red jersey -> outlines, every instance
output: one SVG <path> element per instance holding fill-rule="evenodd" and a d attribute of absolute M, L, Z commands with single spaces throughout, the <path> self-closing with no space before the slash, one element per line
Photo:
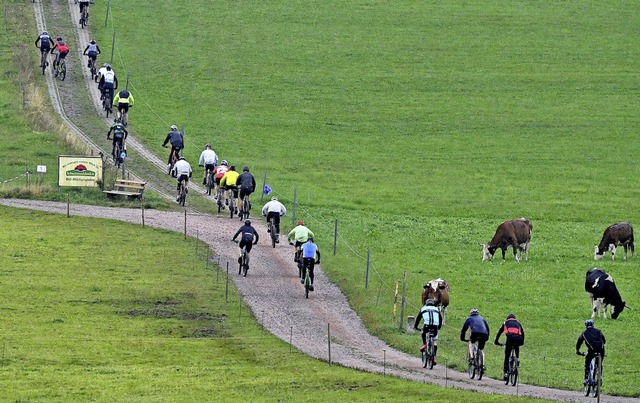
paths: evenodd
<path fill-rule="evenodd" d="M 214 168 L 215 176 L 216 178 L 221 179 L 229 169 L 229 167 L 224 165 L 220 165 Z"/>

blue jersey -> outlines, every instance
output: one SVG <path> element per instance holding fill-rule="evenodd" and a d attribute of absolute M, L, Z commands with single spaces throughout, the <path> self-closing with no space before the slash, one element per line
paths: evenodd
<path fill-rule="evenodd" d="M 303 258 L 315 258 L 316 253 L 318 249 L 317 245 L 315 243 L 311 242 L 305 242 L 302 246 Z"/>

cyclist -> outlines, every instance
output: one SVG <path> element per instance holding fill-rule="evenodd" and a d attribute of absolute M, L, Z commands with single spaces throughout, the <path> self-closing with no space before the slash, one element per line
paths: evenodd
<path fill-rule="evenodd" d="M 438 308 L 436 307 L 433 299 L 427 299 L 424 306 L 421 309 L 416 317 L 414 328 L 415 330 L 419 330 L 418 326 L 421 319 L 423 320 L 422 337 L 423 344 L 420 350 L 425 352 L 426 348 L 426 337 L 429 332 L 433 334 L 433 365 L 436 365 L 437 346 L 438 330 L 441 329 L 442 323 L 442 317 Z"/>
<path fill-rule="evenodd" d="M 240 251 L 240 256 L 238 259 L 238 263 L 241 263 L 242 259 L 242 248 L 246 246 L 247 257 L 247 261 L 251 250 L 253 245 L 258 244 L 259 236 L 256 230 L 251 225 L 251 221 L 248 219 L 246 219 L 243 226 L 239 229 L 233 237 L 232 240 L 235 241 L 238 235 L 242 234 L 241 239 L 239 243 Z"/>
<path fill-rule="evenodd" d="M 83 10 L 86 6 L 88 8 L 89 6 L 89 0 L 80 0 L 79 3 L 80 14 L 82 17 Z M 88 15 L 88 10 L 87 11 L 87 17 Z"/>
<path fill-rule="evenodd" d="M 61 62 L 61 60 L 65 59 L 68 53 L 69 53 L 69 49 L 65 42 L 64 42 L 62 37 L 57 37 L 57 39 L 51 51 L 52 55 L 56 48 L 58 49 L 58 53 L 54 61 L 53 65 L 54 69 L 55 69 L 57 65 Z"/>
<path fill-rule="evenodd" d="M 215 197 L 217 200 L 217 195 L 219 191 L 220 187 L 220 182 L 221 180 L 229 169 L 227 160 L 222 160 L 220 165 L 218 166 L 214 169 L 215 179 L 215 183 L 216 187 L 215 191 L 216 195 Z M 223 209 L 224 208 L 224 204 L 222 204 Z"/>
<path fill-rule="evenodd" d="M 180 184 L 183 180 L 184 182 L 185 189 L 188 194 L 188 185 L 189 179 L 192 175 L 192 170 L 190 164 L 186 161 L 184 157 L 179 157 L 174 166 L 175 171 L 178 184 L 177 187 L 177 194 L 176 201 L 178 202 L 180 198 Z"/>
<path fill-rule="evenodd" d="M 503 381 L 508 379 L 509 360 L 512 350 L 515 350 L 516 357 L 519 357 L 519 348 L 524 344 L 525 336 L 524 329 L 516 318 L 514 314 L 510 313 L 496 335 L 494 343 L 496 345 L 500 345 L 499 340 L 500 336 L 504 333 L 506 337 L 505 352 L 505 356 L 503 366 Z"/>
<path fill-rule="evenodd" d="M 216 165 L 218 160 L 218 157 L 214 150 L 211 149 L 211 144 L 207 143 L 199 158 L 199 166 L 204 166 L 204 172 L 203 185 L 207 185 L 206 184 L 207 171 L 214 171 Z"/>
<path fill-rule="evenodd" d="M 598 329 L 594 327 L 594 321 L 590 319 L 585 321 L 586 329 L 582 332 L 577 341 L 576 346 L 576 354 L 581 355 L 585 355 L 585 353 L 581 353 L 580 349 L 583 343 L 585 344 L 588 350 L 585 357 L 584 377 L 583 384 L 586 385 L 588 381 L 589 375 L 590 363 L 596 353 L 599 353 L 601 357 L 601 366 L 604 359 L 605 353 L 605 348 L 606 340 L 604 334 Z"/>
<path fill-rule="evenodd" d="M 306 273 L 307 268 L 309 269 L 310 283 L 309 291 L 314 291 L 314 285 L 313 287 L 314 277 L 314 264 L 320 264 L 320 252 L 318 246 L 313 242 L 313 238 L 309 237 L 306 242 L 302 245 L 302 251 L 303 267 L 301 283 L 304 284 L 304 280 Z"/>
<path fill-rule="evenodd" d="M 40 68 L 44 64 L 48 65 L 47 56 L 51 49 L 54 44 L 53 40 L 46 30 L 39 35 L 35 41 L 35 46 L 40 49 L 41 53 L 41 57 Z M 38 42 L 41 42 L 39 47 Z"/>
<path fill-rule="evenodd" d="M 238 193 L 237 180 L 239 176 L 238 171 L 237 173 L 235 165 L 231 165 L 220 181 L 220 186 L 225 190 L 231 190 L 233 193 L 233 197 L 237 199 L 238 197 Z M 225 205 L 229 205 L 229 199 L 228 201 L 226 193 L 222 195 L 225 201 Z M 237 214 L 238 210 L 236 206 L 234 213 Z"/>
<path fill-rule="evenodd" d="M 101 75 L 99 84 L 99 88 L 101 88 L 102 94 L 101 100 L 102 98 L 103 100 L 105 95 L 109 90 L 112 97 L 114 92 L 118 87 L 118 81 L 114 71 L 108 63 L 106 66 L 106 71 Z"/>
<path fill-rule="evenodd" d="M 254 192 L 256 187 L 255 177 L 249 172 L 250 170 L 248 166 L 243 166 L 243 173 L 239 175 L 237 183 L 238 183 L 240 187 L 239 198 L 239 208 L 242 212 L 243 204 L 243 200 L 244 196 L 250 197 L 250 194 Z M 251 208 L 251 204 L 249 200 L 248 210 L 252 209 Z"/>
<path fill-rule="evenodd" d="M 262 214 L 267 217 L 267 221 L 273 220 L 273 222 L 276 234 L 276 243 L 279 243 L 280 223 L 280 218 L 286 214 L 286 207 L 280 202 L 279 202 L 277 197 L 273 196 L 270 201 L 265 204 L 262 209 Z"/>
<path fill-rule="evenodd" d="M 184 141 L 182 133 L 178 129 L 177 125 L 170 125 L 170 131 L 167 135 L 161 147 L 167 147 L 167 143 L 170 143 L 171 145 L 168 162 L 169 167 L 173 166 L 172 165 L 172 161 L 175 154 L 176 161 L 180 157 L 179 152 L 183 149 L 184 145 Z"/>
<path fill-rule="evenodd" d="M 122 121 L 126 127 L 128 123 L 128 112 L 129 108 L 134 106 L 134 98 L 132 94 L 126 89 L 118 92 L 114 98 L 113 105 L 117 105 L 117 114 L 118 118 Z"/>
<path fill-rule="evenodd" d="M 299 261 L 298 248 L 307 241 L 309 237 L 315 238 L 314 234 L 310 229 L 305 226 L 303 221 L 299 220 L 296 225 L 288 234 L 287 239 L 290 245 L 294 245 L 295 251 L 294 259 L 295 263 Z M 295 245 L 293 242 L 295 239 Z"/>
<path fill-rule="evenodd" d="M 101 52 L 100 47 L 96 44 L 95 40 L 92 39 L 88 45 L 86 47 L 83 52 L 83 56 L 84 55 L 88 56 L 89 61 L 88 62 L 87 67 L 91 67 L 91 61 L 93 61 L 94 65 L 95 65 L 97 58 L 97 57 Z"/>
<path fill-rule="evenodd" d="M 107 134 L 107 139 L 110 139 L 111 134 L 113 131 L 112 154 L 114 161 L 117 157 L 115 154 L 115 147 L 116 143 L 119 143 L 122 150 L 124 150 L 124 142 L 128 136 L 128 132 L 125 127 L 120 120 L 116 118 L 113 124 L 110 128 Z"/>
<path fill-rule="evenodd" d="M 489 337 L 490 332 L 488 324 L 484 318 L 480 316 L 477 308 L 472 308 L 470 311 L 470 315 L 465 321 L 461 330 L 460 337 L 460 341 L 467 341 L 465 335 L 468 328 L 470 331 L 470 336 L 468 342 L 469 354 L 470 360 L 473 356 L 473 345 L 477 340 L 478 344 L 478 351 L 483 351 L 485 344 Z"/>

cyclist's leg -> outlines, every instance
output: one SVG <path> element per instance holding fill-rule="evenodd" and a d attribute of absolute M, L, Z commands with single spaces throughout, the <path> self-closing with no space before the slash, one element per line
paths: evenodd
<path fill-rule="evenodd" d="M 431 329 L 432 334 L 433 334 L 432 338 L 433 342 L 433 356 L 434 364 L 436 363 L 436 359 L 438 346 L 437 347 L 438 334 L 438 330 L 437 326 L 433 326 Z"/>
<path fill-rule="evenodd" d="M 177 181 L 176 196 L 176 200 L 178 201 L 180 197 L 181 183 L 183 179 L 183 177 L 181 174 L 179 177 L 178 175 Z"/>
<path fill-rule="evenodd" d="M 238 207 L 239 211 L 242 211 L 243 207 L 243 199 L 245 192 L 245 190 L 242 186 L 240 189 L 238 200 Z"/>
<path fill-rule="evenodd" d="M 309 261 L 309 272 L 311 284 L 313 287 L 314 281 L 314 272 L 315 262 L 315 258 L 310 258 Z"/>
<path fill-rule="evenodd" d="M 509 339 L 508 337 L 507 340 L 505 344 L 504 359 L 503 364 L 503 376 L 507 378 L 509 367 L 509 361 L 512 349 L 516 348 L 515 347 Z"/>
<path fill-rule="evenodd" d="M 472 333 L 470 334 L 468 345 L 468 349 L 470 360 L 473 360 L 474 358 L 474 344 L 476 340 L 476 334 Z"/>
<path fill-rule="evenodd" d="M 589 379 L 590 366 L 591 360 L 592 360 L 594 356 L 594 352 L 593 351 L 589 349 L 585 357 L 584 374 L 584 379 L 585 381 Z"/>

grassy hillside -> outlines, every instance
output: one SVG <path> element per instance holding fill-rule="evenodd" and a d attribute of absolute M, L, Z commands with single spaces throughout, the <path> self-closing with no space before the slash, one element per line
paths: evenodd
<path fill-rule="evenodd" d="M 204 143 L 211 142 L 220 156 L 241 166 L 247 164 L 259 177 L 268 169 L 268 184 L 289 204 L 297 188 L 298 214 L 315 230 L 325 251 L 324 266 L 374 332 L 407 351 L 415 351 L 418 337 L 398 334 L 392 315 L 395 283 L 407 272 L 408 315 L 417 312 L 422 283 L 439 276 L 452 283 L 452 307 L 440 351 L 450 364 L 461 365 L 465 346 L 457 341 L 459 329 L 470 308 L 477 305 L 495 330 L 509 311 L 516 312 L 527 329 L 527 343 L 523 355 L 523 382 L 575 389 L 581 380 L 581 361 L 574 353 L 574 344 L 591 309 L 583 289 L 584 273 L 593 266 L 592 251 L 606 225 L 619 221 L 640 222 L 637 207 L 639 169 L 634 157 L 640 150 L 635 134 L 639 122 L 635 54 L 638 50 L 635 16 L 640 11 L 638 2 L 495 3 L 447 4 L 321 1 L 292 2 L 130 2 L 112 1 L 108 28 L 92 26 L 103 48 L 117 31 L 114 65 L 122 80 L 128 73 L 138 104 L 131 116 L 133 130 L 157 151 L 170 123 L 186 126 L 187 158 L 195 159 Z M 628 311 L 617 321 L 597 322 L 609 339 L 607 391 L 637 396 L 639 343 L 628 336 L 639 331 L 637 311 Z M 481 263 L 478 242 L 488 242 L 500 221 L 525 215 L 535 223 L 530 262 Z M 627 262 L 606 260 L 598 264 L 612 274 L 629 306 L 638 305 L 637 259 Z M 490 376 L 499 376 L 502 350 L 487 348 Z M 335 218 L 339 221 L 338 257 L 329 256 Z M 365 255 L 370 247 L 373 265 L 368 289 L 364 289 Z M 104 15 L 104 5 L 98 4 L 94 15 Z"/>

